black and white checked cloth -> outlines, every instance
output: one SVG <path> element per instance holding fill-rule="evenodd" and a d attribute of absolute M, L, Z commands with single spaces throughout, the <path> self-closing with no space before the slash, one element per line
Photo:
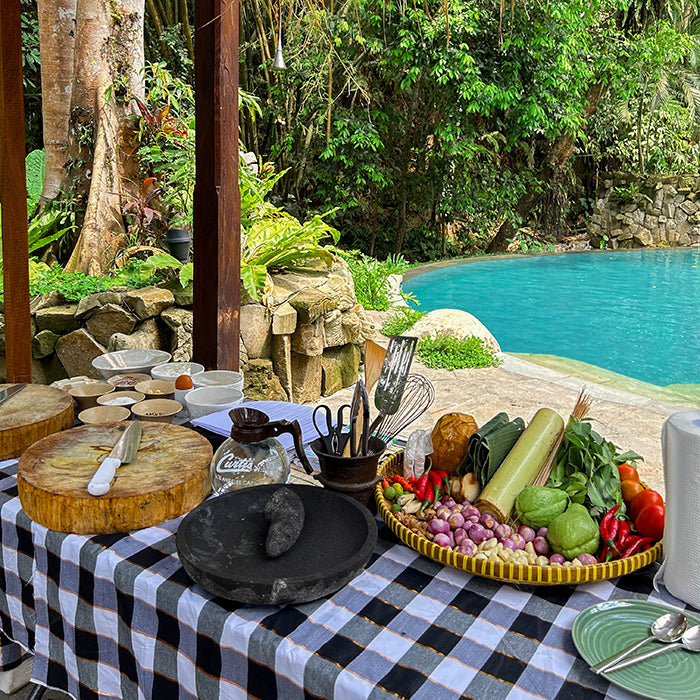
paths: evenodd
<path fill-rule="evenodd" d="M 177 560 L 174 535 L 180 519 L 124 535 L 79 536 L 53 532 L 27 519 L 17 497 L 15 461 L 0 463 L 0 623 L 0 665 L 10 668 L 27 648 L 35 654 L 33 677 L 39 683 L 65 690 L 77 698 L 174 699 L 305 698 L 444 700 L 463 697 L 481 700 L 636 698 L 592 674 L 573 646 L 570 630 L 577 613 L 592 604 L 610 598 L 650 599 L 681 607 L 677 600 L 652 592 L 652 570 L 609 581 L 573 586 L 520 588 L 469 575 L 434 562 L 397 542 L 381 523 L 378 543 L 366 570 L 330 598 L 299 606 L 240 606 L 214 597 L 190 581 Z"/>

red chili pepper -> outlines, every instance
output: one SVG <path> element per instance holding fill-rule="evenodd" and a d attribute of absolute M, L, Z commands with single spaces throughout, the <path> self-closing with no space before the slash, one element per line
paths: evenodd
<path fill-rule="evenodd" d="M 441 484 L 442 478 L 439 474 L 437 470 L 431 470 L 429 473 L 429 479 L 433 486 L 436 486 Z"/>
<path fill-rule="evenodd" d="M 434 501 L 434 496 L 435 490 L 432 483 L 429 479 L 424 493 L 424 498 L 429 500 L 432 504 Z"/>
<path fill-rule="evenodd" d="M 613 518 L 609 525 L 609 534 L 608 538 L 614 542 L 615 542 L 617 537 L 620 523 L 618 519 Z"/>
<path fill-rule="evenodd" d="M 408 492 L 413 493 L 415 489 L 400 475 L 396 475 L 393 479 L 394 483 L 400 484 L 404 490 L 404 492 Z"/>
<path fill-rule="evenodd" d="M 608 511 L 603 517 L 600 524 L 600 533 L 603 539 L 606 540 L 610 538 L 610 528 L 611 522 L 614 518 L 615 514 L 620 507 L 620 503 Z"/>
<path fill-rule="evenodd" d="M 631 527 L 629 520 L 621 520 L 620 523 L 617 536 L 617 544 L 619 549 L 623 549 L 626 545 L 630 535 Z"/>
<path fill-rule="evenodd" d="M 384 489 L 389 485 L 390 481 L 388 477 L 387 477 L 383 479 L 382 484 L 382 489 Z"/>
<path fill-rule="evenodd" d="M 632 541 L 628 542 L 628 544 L 622 552 L 621 557 L 623 558 L 627 558 L 639 552 L 643 546 L 654 541 L 653 538 L 647 537 L 635 537 Z"/>
<path fill-rule="evenodd" d="M 615 559 L 616 555 L 610 548 L 610 546 L 606 543 L 603 547 L 599 559 L 602 562 L 607 562 L 611 561 Z"/>
<path fill-rule="evenodd" d="M 417 498 L 421 500 L 425 499 L 425 494 L 427 486 L 429 479 L 429 471 L 426 471 L 420 478 L 418 484 L 416 488 L 416 494 Z"/>
<path fill-rule="evenodd" d="M 449 476 L 446 471 L 438 469 L 433 469 L 432 471 L 437 474 L 442 479 Z"/>

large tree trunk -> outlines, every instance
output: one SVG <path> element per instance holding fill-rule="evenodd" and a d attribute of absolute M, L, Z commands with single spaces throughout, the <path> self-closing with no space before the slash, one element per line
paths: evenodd
<path fill-rule="evenodd" d="M 65 176 L 64 168 L 68 157 L 68 141 L 69 115 L 74 64 L 75 26 L 77 0 L 38 0 L 38 15 L 41 61 L 42 91 L 42 113 L 44 146 L 46 166 L 41 198 L 42 202 L 49 202 L 58 195 Z"/>
<path fill-rule="evenodd" d="M 117 8 L 108 0 L 78 0 L 76 30 L 75 74 L 73 83 L 69 134 L 71 158 L 70 181 L 66 191 L 87 194 L 86 209 L 81 232 L 66 268 L 100 275 L 109 267 L 122 240 L 123 230 L 119 192 L 124 154 L 120 146 L 122 131 L 119 125 L 130 109 L 124 97 L 129 94 L 142 94 L 144 0 L 122 0 Z M 106 91 L 111 86 L 111 96 L 108 100 Z"/>
<path fill-rule="evenodd" d="M 514 217 L 508 217 L 502 224 L 487 248 L 488 253 L 503 252 L 507 250 L 509 241 L 518 232 L 513 220 L 520 221 L 525 220 L 540 200 L 542 195 L 532 187 L 522 195 L 515 208 Z M 574 136 L 570 134 L 563 134 L 547 149 L 544 165 L 538 176 L 543 189 L 548 187 L 550 181 L 554 178 L 562 178 L 563 170 L 574 151 Z M 605 87 L 601 82 L 590 87 L 583 115 L 585 121 L 596 111 L 599 101 L 604 93 Z"/>

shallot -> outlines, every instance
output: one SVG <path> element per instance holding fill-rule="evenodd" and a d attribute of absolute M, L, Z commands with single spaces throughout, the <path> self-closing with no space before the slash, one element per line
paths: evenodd
<path fill-rule="evenodd" d="M 431 533 L 436 534 L 442 534 L 446 533 L 450 531 L 450 527 L 448 522 L 439 518 L 433 518 L 428 525 L 428 529 Z"/>
<path fill-rule="evenodd" d="M 535 531 L 530 527 L 525 525 L 521 525 L 518 529 L 518 533 L 524 538 L 525 542 L 531 542 L 535 539 L 536 535 Z"/>
<path fill-rule="evenodd" d="M 465 522 L 464 518 L 461 513 L 453 511 L 446 520 L 452 529 L 461 528 Z"/>
<path fill-rule="evenodd" d="M 549 560 L 551 564 L 562 564 L 566 561 L 565 557 L 561 554 L 557 553 L 555 553 L 551 555 Z"/>
<path fill-rule="evenodd" d="M 544 537 L 538 536 L 533 541 L 533 545 L 535 550 L 537 554 L 542 555 L 548 555 L 550 551 L 550 547 L 548 541 Z"/>
<path fill-rule="evenodd" d="M 433 543 L 441 547 L 448 548 L 452 546 L 450 537 L 444 533 L 437 533 L 433 539 Z"/>
<path fill-rule="evenodd" d="M 512 533 L 512 528 L 508 524 L 502 523 L 498 524 L 494 530 L 494 535 L 501 541 L 507 538 L 509 538 Z"/>

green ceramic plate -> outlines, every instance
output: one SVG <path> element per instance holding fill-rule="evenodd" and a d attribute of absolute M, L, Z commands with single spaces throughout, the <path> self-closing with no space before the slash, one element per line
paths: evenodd
<path fill-rule="evenodd" d="M 648 635 L 651 624 L 658 616 L 674 609 L 656 603 L 632 600 L 611 600 L 594 605 L 581 612 L 576 618 L 572 627 L 573 641 L 578 651 L 589 665 L 595 664 Z M 614 684 L 653 700 L 698 700 L 700 692 L 700 654 L 693 654 L 681 649 L 673 649 L 662 655 L 620 670 L 601 674 Z M 700 623 L 700 617 L 686 613 L 689 626 Z M 635 654 L 664 644 L 653 640 Z"/>

